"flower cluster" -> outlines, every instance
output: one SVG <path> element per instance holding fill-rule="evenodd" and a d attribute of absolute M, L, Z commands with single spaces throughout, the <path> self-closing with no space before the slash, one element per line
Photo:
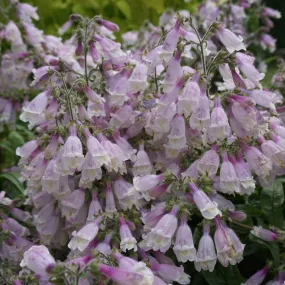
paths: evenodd
<path fill-rule="evenodd" d="M 17 265 L 21 262 L 24 252 L 30 248 L 33 244 L 28 238 L 31 234 L 29 227 L 32 221 L 32 215 L 28 211 L 24 211 L 17 207 L 17 205 L 10 199 L 5 196 L 5 192 L 1 190 L 0 196 L 1 222 L 0 220 L 1 233 L 0 237 L 1 241 L 1 252 L 0 256 L 2 260 L 8 259 L 11 266 Z"/>
<path fill-rule="evenodd" d="M 13 123 L 16 118 L 16 111 L 20 109 L 19 101 L 20 94 L 26 92 L 30 89 L 28 80 L 34 65 L 35 58 L 40 58 L 43 52 L 41 45 L 44 41 L 43 32 L 39 30 L 34 26 L 33 21 L 39 19 L 36 9 L 28 4 L 24 4 L 13 1 L 6 9 L 15 15 L 15 21 L 9 20 L 4 28 L 0 32 L 0 40 L 4 47 L 4 51 L 1 55 L 0 82 L 1 87 L 0 87 L 1 99 L 0 107 L 1 113 L 1 125 L 6 122 Z M 5 43 L 9 47 L 5 51 Z M 34 59 L 31 53 L 34 53 L 35 57 Z M 33 47 L 28 49 L 28 45 Z"/>
<path fill-rule="evenodd" d="M 19 261 L 19 252 L 24 253 L 21 267 L 28 267 L 43 284 L 58 282 L 70 284 L 106 284 L 111 280 L 120 285 L 137 285 L 190 284 L 190 275 L 184 271 L 183 264 L 189 261 L 197 271 L 213 271 L 218 262 L 224 267 L 240 263 L 243 259 L 245 246 L 231 225 L 242 225 L 247 218 L 246 212 L 237 210 L 232 198 L 237 195 L 243 201 L 256 191 L 257 185 L 270 187 L 277 176 L 285 174 L 285 133 L 284 120 L 280 115 L 283 101 L 273 92 L 262 87 L 261 80 L 265 76 L 256 69 L 254 56 L 246 52 L 246 45 L 240 36 L 217 21 L 201 28 L 192 15 L 177 14 L 174 22 L 172 17 L 165 13 L 160 21 L 167 23 L 162 31 L 154 27 L 146 27 L 137 38 L 132 33 L 124 34 L 124 46 L 115 41 L 113 33 L 119 30 L 117 25 L 98 16 L 88 19 L 73 14 L 60 30 L 61 35 L 74 24 L 78 29 L 68 42 L 48 40 L 54 49 L 41 67 L 33 70 L 34 80 L 32 85 L 43 91 L 23 107 L 20 118 L 36 131 L 37 138 L 17 149 L 22 169 L 21 178 L 26 183 L 27 205 L 32 207 L 33 222 L 41 245 L 34 245 L 25 237 L 30 235 L 27 229 L 9 217 L 3 216 L 2 227 L 10 236 L 1 243 L 1 255 L 10 261 Z M 266 242 L 284 241 L 285 233 L 278 229 L 266 229 L 257 224 L 249 227 L 248 235 Z M 260 285 L 269 270 L 268 265 L 245 283 Z M 47 248 L 54 252 L 61 248 L 69 248 L 60 258 L 63 262 L 56 262 Z M 284 282 L 284 268 L 280 268 L 275 282 Z M 193 53 L 198 55 L 195 64 L 188 66 Z M 21 237 L 19 243 L 11 236 Z M 18 214 L 17 218 L 23 219 L 24 214 Z M 267 10 L 268 18 L 274 12 Z M 11 203 L 3 198 L 3 204 Z M 11 215 L 18 211 L 12 208 Z M 172 259 L 167 255 L 173 252 Z"/>
<path fill-rule="evenodd" d="M 43 31 L 38 29 L 33 22 L 39 20 L 37 9 L 29 4 L 11 0 L 2 12 L 6 16 L 7 20 L 4 26 L 0 31 L 1 54 L 0 71 L 0 125 L 1 129 L 5 123 L 11 130 L 11 124 L 15 124 L 17 118 L 17 114 L 21 109 L 21 107 L 26 105 L 41 89 L 31 84 L 32 72 L 37 67 L 47 64 L 53 65 L 54 57 L 58 57 L 62 58 L 65 64 L 76 70 L 80 67 L 73 65 L 78 63 L 74 60 L 72 55 L 73 51 L 71 44 L 65 43 L 58 37 L 50 35 L 45 35 Z"/>
<path fill-rule="evenodd" d="M 252 45 L 259 46 L 264 50 L 267 50 L 272 53 L 276 48 L 276 40 L 270 34 L 271 29 L 274 27 L 273 19 L 277 19 L 281 18 L 281 12 L 265 6 L 260 0 L 248 0 L 232 1 L 228 3 L 224 2 L 224 4 L 219 4 L 214 0 L 208 0 L 200 6 L 200 11 L 199 15 L 205 29 L 217 18 L 222 20 L 229 29 L 235 33 L 243 37 L 248 46 Z M 248 20 L 248 17 L 254 14 L 255 18 Z"/>

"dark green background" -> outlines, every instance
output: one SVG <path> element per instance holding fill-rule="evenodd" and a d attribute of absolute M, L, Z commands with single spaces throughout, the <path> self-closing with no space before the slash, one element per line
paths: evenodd
<path fill-rule="evenodd" d="M 280 48 L 284 49 L 285 47 L 285 0 L 267 0 L 265 1 L 267 5 L 268 6 L 275 9 L 276 9 L 280 11 L 282 15 L 282 18 L 276 21 L 275 22 L 275 26 L 272 32 L 272 35 L 278 39 L 277 46 L 278 44 L 278 48 Z"/>

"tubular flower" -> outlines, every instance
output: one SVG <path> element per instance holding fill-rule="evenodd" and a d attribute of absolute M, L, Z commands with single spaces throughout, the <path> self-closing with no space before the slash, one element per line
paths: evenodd
<path fill-rule="evenodd" d="M 203 235 L 199 242 L 199 244 L 195 261 L 195 267 L 197 271 L 201 271 L 201 269 L 206 270 L 210 270 L 208 271 L 213 272 L 217 259 L 217 257 L 215 249 L 214 242 L 209 233 L 210 229 L 209 225 L 205 223 L 203 227 Z"/>
<path fill-rule="evenodd" d="M 178 222 L 176 216 L 178 208 L 174 206 L 172 210 L 169 214 L 165 214 L 158 222 L 153 229 L 142 238 L 146 241 L 146 245 L 154 250 L 159 250 L 163 252 L 166 252 L 169 248 L 170 247 L 172 238 L 177 228 L 177 226 Z"/>

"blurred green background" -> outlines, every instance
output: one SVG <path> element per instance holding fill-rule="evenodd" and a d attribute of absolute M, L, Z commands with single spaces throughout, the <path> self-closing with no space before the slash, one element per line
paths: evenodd
<path fill-rule="evenodd" d="M 285 38 L 284 34 L 285 22 L 285 0 L 265 0 L 265 3 L 270 7 L 276 9 L 280 11 L 282 15 L 282 18 L 276 21 L 275 22 L 275 26 L 273 30 L 272 31 L 272 35 L 278 40 L 277 42 L 278 48 L 280 48 L 285 49 Z M 284 50 L 283 53 L 281 54 L 284 54 Z"/>
<path fill-rule="evenodd" d="M 26 1 L 38 7 L 38 11 L 40 18 L 39 22 L 39 27 L 44 30 L 48 34 L 55 34 L 57 30 L 68 18 L 70 14 L 75 13 L 90 17 L 101 14 L 106 19 L 111 20 L 120 26 L 120 33 L 130 30 L 137 29 L 140 27 L 144 20 L 148 19 L 157 25 L 159 16 L 164 12 L 166 8 L 170 7 L 176 10 L 183 9 L 194 11 L 197 4 L 200 0 L 193 0 L 188 3 L 188 1 L 184 2 L 184 0 L 53 0 L 49 1 L 45 0 L 26 0 Z"/>
<path fill-rule="evenodd" d="M 145 19 L 149 19 L 152 23 L 157 24 L 159 16 L 167 8 L 173 8 L 174 10 L 185 9 L 191 11 L 195 11 L 196 7 L 203 0 L 119 0 L 53 0 L 49 1 L 45 0 L 25 0 L 28 2 L 38 7 L 38 12 L 40 16 L 39 27 L 44 30 L 46 34 L 56 34 L 58 29 L 68 18 L 70 14 L 75 13 L 90 17 L 101 14 L 104 18 L 116 22 L 120 27 L 120 33 L 139 28 Z M 278 48 L 285 48 L 285 39 L 284 34 L 285 20 L 285 0 L 265 0 L 267 6 L 277 9 L 284 15 L 282 19 L 275 21 L 276 25 L 272 33 L 278 40 Z"/>

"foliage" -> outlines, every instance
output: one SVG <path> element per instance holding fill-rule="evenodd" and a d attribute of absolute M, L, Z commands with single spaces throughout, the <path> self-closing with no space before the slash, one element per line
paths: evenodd
<path fill-rule="evenodd" d="M 47 8 L 47 0 L 28 0 L 28 2 L 38 7 L 38 11 L 40 16 L 39 27 L 45 30 L 46 33 L 51 34 L 56 34 L 59 27 L 68 19 L 70 14 L 76 13 L 88 17 L 92 17 L 95 15 L 103 15 L 105 19 L 110 20 L 116 23 L 120 26 L 120 34 L 130 30 L 137 30 L 146 19 L 154 24 L 158 24 L 158 18 L 165 9 L 170 8 L 177 10 L 185 9 L 194 12 L 199 2 L 198 0 L 193 0 L 186 3 L 182 0 L 178 1 L 162 0 L 102 0 L 98 1 L 90 0 L 56 0 L 50 1 Z"/>
<path fill-rule="evenodd" d="M 17 121 L 14 126 L 14 129 L 11 129 L 11 124 L 9 130 L 7 125 L 4 125 L 4 129 L 0 134 L 0 152 L 1 156 L 0 163 L 0 189 L 5 190 L 10 198 L 14 199 L 23 197 L 24 193 L 24 185 L 19 181 L 20 173 L 20 169 L 17 165 L 19 158 L 16 154 L 16 149 L 21 146 L 26 142 L 35 138 L 34 133 L 28 130 L 25 124 L 19 121 Z"/>

